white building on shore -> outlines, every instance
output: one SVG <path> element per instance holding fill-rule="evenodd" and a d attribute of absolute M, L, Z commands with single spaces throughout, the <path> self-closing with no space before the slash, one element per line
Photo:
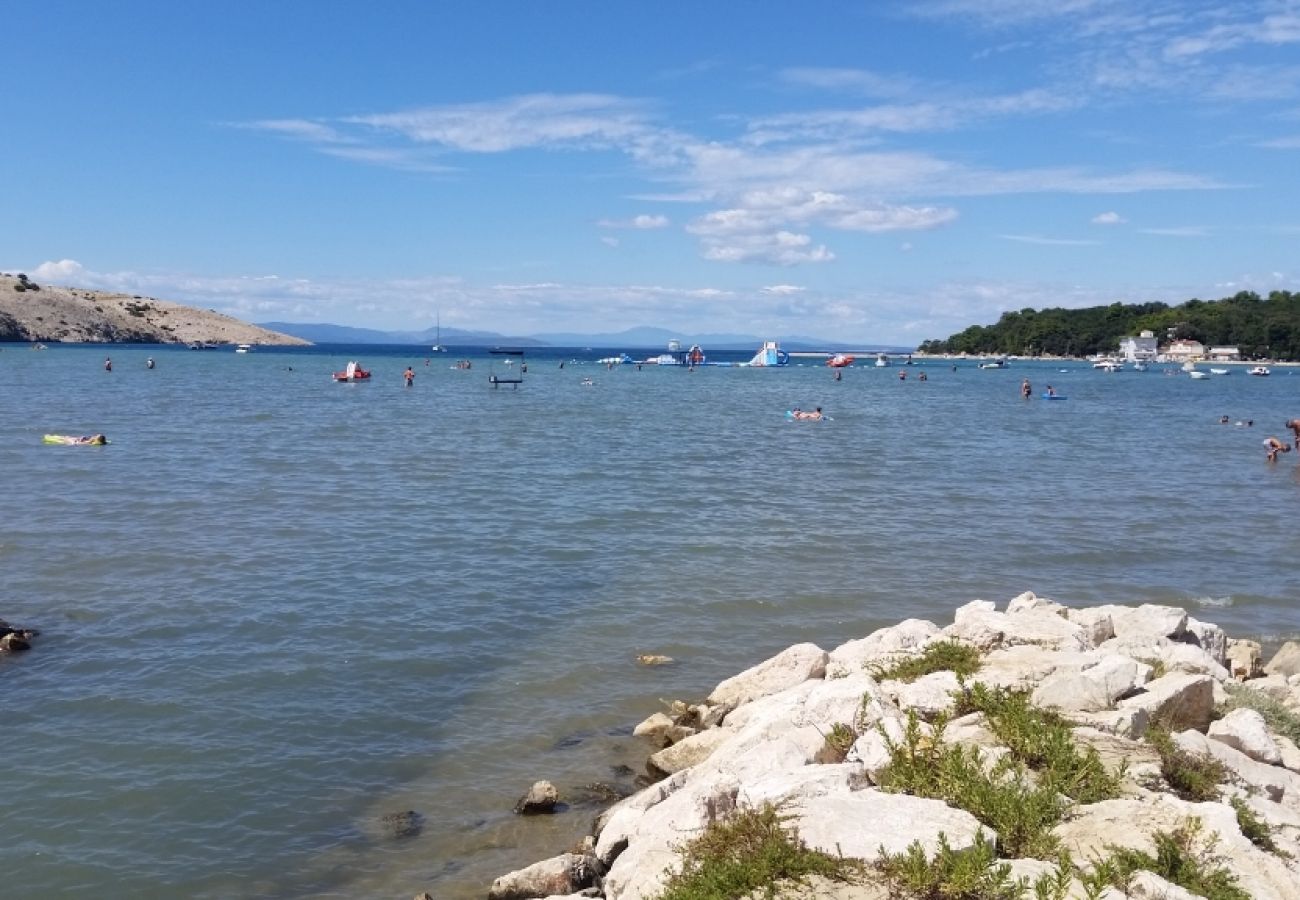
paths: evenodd
<path fill-rule="evenodd" d="M 1170 361 L 1175 362 L 1197 361 L 1203 359 L 1205 355 L 1205 347 L 1200 341 L 1182 339 L 1172 341 L 1165 349 L 1164 354 Z"/>
<path fill-rule="evenodd" d="M 1119 353 L 1126 362 L 1150 362 L 1156 360 L 1158 354 L 1157 341 L 1152 331 L 1144 330 L 1136 337 L 1124 337 L 1119 340 Z"/>
<path fill-rule="evenodd" d="M 1208 351 L 1208 358 L 1212 361 L 1238 361 L 1242 358 L 1238 347 L 1234 346 L 1211 346 Z"/>

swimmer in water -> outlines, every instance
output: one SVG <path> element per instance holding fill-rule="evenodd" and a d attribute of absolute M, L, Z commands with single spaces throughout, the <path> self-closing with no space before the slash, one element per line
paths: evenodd
<path fill-rule="evenodd" d="M 1275 462 L 1279 453 L 1291 452 L 1291 447 L 1287 443 L 1282 441 L 1275 437 L 1269 437 L 1263 442 L 1267 450 L 1267 461 L 1271 463 Z"/>

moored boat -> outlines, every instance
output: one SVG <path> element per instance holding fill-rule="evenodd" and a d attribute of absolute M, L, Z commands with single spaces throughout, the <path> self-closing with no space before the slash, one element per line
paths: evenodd
<path fill-rule="evenodd" d="M 337 382 L 356 382 L 371 379 L 371 372 L 363 369 L 354 361 L 350 361 L 344 371 L 338 372 L 334 372 L 332 375 L 333 380 Z"/>
<path fill-rule="evenodd" d="M 1264 366 L 1255 366 L 1249 370 L 1248 374 L 1261 377 L 1266 377 L 1271 374 L 1269 369 Z"/>

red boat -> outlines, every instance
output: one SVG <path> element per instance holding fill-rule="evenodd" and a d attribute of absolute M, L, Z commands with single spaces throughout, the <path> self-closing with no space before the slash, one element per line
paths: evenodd
<path fill-rule="evenodd" d="M 827 361 L 826 366 L 837 368 L 851 366 L 856 358 L 852 355 L 837 353 L 830 357 Z"/>
<path fill-rule="evenodd" d="M 338 372 L 334 372 L 332 376 L 333 380 L 337 382 L 353 382 L 367 380 L 371 377 L 371 372 L 363 369 L 355 362 L 349 362 L 345 371 Z"/>

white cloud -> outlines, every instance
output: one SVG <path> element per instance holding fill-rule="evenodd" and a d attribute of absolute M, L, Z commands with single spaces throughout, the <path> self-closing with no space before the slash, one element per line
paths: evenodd
<path fill-rule="evenodd" d="M 644 230 L 661 229 L 669 226 L 670 222 L 666 216 L 661 215 L 639 214 L 627 220 L 615 220 L 601 219 L 597 224 L 604 228 L 614 228 Z"/>
<path fill-rule="evenodd" d="M 617 247 L 621 244 L 618 238 L 611 236 L 601 236 L 599 241 L 610 247 Z"/>
<path fill-rule="evenodd" d="M 807 288 L 800 286 L 785 284 L 777 284 L 760 288 L 760 291 L 765 294 L 787 296 L 805 292 Z"/>
<path fill-rule="evenodd" d="M 31 276 L 39 282 L 44 281 L 57 284 L 67 284 L 73 286 L 80 286 L 79 281 L 85 274 L 85 270 L 79 262 L 69 259 L 43 262 L 32 271 Z"/>
<path fill-rule="evenodd" d="M 836 256 L 823 245 L 813 246 L 811 236 L 782 230 L 774 233 L 740 234 L 707 237 L 702 241 L 704 258 L 715 261 L 743 263 L 761 263 L 774 265 L 789 266 L 805 263 L 829 262 Z"/>
<path fill-rule="evenodd" d="M 1118 213 L 1113 211 L 1106 211 L 1095 216 L 1090 220 L 1092 224 L 1103 225 L 1114 225 L 1125 224 L 1127 220 Z"/>

